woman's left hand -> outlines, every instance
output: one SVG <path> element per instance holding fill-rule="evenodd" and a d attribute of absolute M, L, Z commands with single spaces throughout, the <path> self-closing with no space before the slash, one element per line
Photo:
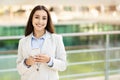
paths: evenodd
<path fill-rule="evenodd" d="M 35 62 L 48 63 L 50 61 L 50 57 L 48 55 L 44 54 L 41 54 L 37 55 L 33 58 L 35 58 Z"/>

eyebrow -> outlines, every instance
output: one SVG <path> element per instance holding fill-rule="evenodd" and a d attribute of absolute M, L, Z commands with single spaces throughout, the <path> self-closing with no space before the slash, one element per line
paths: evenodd
<path fill-rule="evenodd" d="M 41 15 L 35 14 L 35 16 L 39 16 Z M 48 16 L 44 16 L 42 17 L 46 17 Z"/>
<path fill-rule="evenodd" d="M 39 16 L 41 15 L 35 14 L 35 16 Z M 46 14 L 45 16 L 47 17 Z"/>

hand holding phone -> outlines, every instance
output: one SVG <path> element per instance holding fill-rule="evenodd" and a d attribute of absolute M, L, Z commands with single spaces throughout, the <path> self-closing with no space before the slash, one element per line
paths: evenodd
<path fill-rule="evenodd" d="M 34 56 L 35 62 L 48 63 L 50 61 L 50 57 L 48 55 L 44 54 L 39 54 L 35 56 L 35 58 Z"/>

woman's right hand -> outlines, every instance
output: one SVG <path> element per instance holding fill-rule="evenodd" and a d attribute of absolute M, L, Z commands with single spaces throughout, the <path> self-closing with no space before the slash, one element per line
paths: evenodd
<path fill-rule="evenodd" d="M 35 61 L 33 57 L 31 56 L 27 58 L 25 63 L 27 64 L 25 65 L 31 66 L 36 63 L 35 62 Z"/>

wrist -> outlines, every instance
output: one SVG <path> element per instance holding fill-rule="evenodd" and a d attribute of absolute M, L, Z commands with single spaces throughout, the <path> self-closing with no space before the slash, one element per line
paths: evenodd
<path fill-rule="evenodd" d="M 28 61 L 27 57 L 24 61 L 24 63 L 28 68 L 32 66 L 28 64 L 27 63 L 27 59 Z"/>
<path fill-rule="evenodd" d="M 53 62 L 53 58 L 50 57 L 50 59 L 48 63 L 47 63 L 49 67 L 52 67 L 54 63 Z"/>
<path fill-rule="evenodd" d="M 51 58 L 49 56 L 47 63 L 49 63 Z"/>

